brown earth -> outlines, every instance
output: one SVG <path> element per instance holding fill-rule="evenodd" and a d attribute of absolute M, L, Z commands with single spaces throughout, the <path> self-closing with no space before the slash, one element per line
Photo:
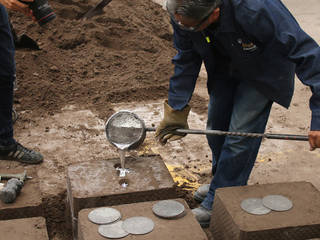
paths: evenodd
<path fill-rule="evenodd" d="M 137 101 L 147 99 L 157 99 L 165 96 L 169 77 L 168 62 L 174 53 L 166 19 L 166 15 L 157 4 L 149 1 L 113 1 L 105 10 L 105 14 L 86 21 L 80 21 L 81 16 L 96 2 L 84 1 L 67 1 L 63 0 L 50 2 L 58 17 L 57 19 L 43 28 L 23 17 L 18 16 L 12 17 L 13 24 L 19 32 L 25 31 L 31 37 L 39 42 L 42 49 L 41 51 L 17 51 L 17 72 L 19 89 L 16 93 L 16 104 L 17 110 L 26 109 L 31 110 L 34 117 L 59 112 L 61 108 L 67 104 L 74 104 L 94 110 L 104 119 L 108 114 L 108 104 L 126 101 Z"/>
<path fill-rule="evenodd" d="M 65 227 L 66 209 L 66 181 L 65 174 L 67 165 L 78 162 L 101 160 L 118 157 L 114 147 L 107 143 L 104 131 L 105 120 L 115 111 L 125 108 L 139 111 L 148 125 L 157 125 L 161 118 L 161 102 L 167 97 L 168 81 L 173 69 L 170 61 L 175 52 L 172 46 L 172 37 L 167 15 L 160 6 L 149 0 L 113 0 L 104 10 L 104 14 L 85 21 L 81 21 L 81 16 L 99 1 L 89 0 L 51 0 L 50 2 L 58 18 L 42 28 L 21 14 L 11 13 L 12 22 L 18 34 L 25 32 L 42 46 L 40 51 L 18 50 L 16 54 L 18 87 L 15 93 L 15 107 L 20 116 L 15 126 L 15 136 L 22 143 L 41 152 L 46 160 L 39 166 L 22 166 L 27 169 L 37 168 L 50 240 L 71 240 L 70 231 Z M 320 188 L 319 174 L 320 164 L 318 151 L 309 152 L 307 143 L 265 140 L 263 144 L 250 180 L 250 184 L 306 180 Z M 130 152 L 130 156 L 153 152 L 160 153 L 179 186 L 179 197 L 185 198 L 191 208 L 197 206 L 190 195 L 198 185 L 209 181 L 211 153 L 203 136 L 188 136 L 180 141 L 170 143 L 163 147 L 156 144 L 150 133 L 139 151 Z M 288 112 L 275 104 L 267 128 L 268 132 L 281 133 L 306 134 L 309 126 L 310 113 L 307 107 L 307 100 L 310 94 L 309 89 L 297 82 L 293 105 Z M 308 31 L 316 34 L 316 40 L 320 40 L 320 36 L 315 29 L 319 29 L 320 21 L 318 15 L 320 4 L 316 0 L 312 0 L 308 7 L 299 0 L 287 0 L 288 5 L 292 7 L 299 20 Z M 205 128 L 207 99 L 205 78 L 201 74 L 191 103 L 190 126 L 194 128 Z M 22 165 L 18 163 L 2 161 L 0 168 L 14 169 Z"/>

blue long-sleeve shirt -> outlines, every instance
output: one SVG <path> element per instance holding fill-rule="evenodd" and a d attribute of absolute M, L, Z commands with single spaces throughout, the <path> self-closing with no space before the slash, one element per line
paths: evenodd
<path fill-rule="evenodd" d="M 174 32 L 174 45 L 178 52 L 172 60 L 175 66 L 175 73 L 170 79 L 169 98 L 169 105 L 175 109 L 183 109 L 191 99 L 202 62 L 203 61 L 207 70 L 209 92 L 211 87 L 231 77 L 246 81 L 271 100 L 287 108 L 289 107 L 294 92 L 294 77 L 296 73 L 303 84 L 310 86 L 312 93 L 310 100 L 310 108 L 312 112 L 311 123 L 311 130 L 320 130 L 320 49 L 318 44 L 302 30 L 295 19 L 281 1 L 277 0 L 224 0 L 220 10 L 220 17 L 217 26 L 213 25 L 201 32 L 189 32 L 181 29 L 172 21 Z M 210 39 L 209 43 L 206 39 Z"/>

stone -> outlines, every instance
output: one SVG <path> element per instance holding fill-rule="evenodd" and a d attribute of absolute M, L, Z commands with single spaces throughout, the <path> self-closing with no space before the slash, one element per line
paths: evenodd
<path fill-rule="evenodd" d="M 215 198 L 210 226 L 210 230 L 215 240 L 279 240 L 295 240 L 320 238 L 320 193 L 310 182 L 284 182 L 286 183 L 263 184 L 247 186 L 220 188 L 216 190 Z M 281 212 L 273 211 L 265 215 L 255 215 L 244 212 L 240 205 L 244 199 L 253 198 L 262 198 L 268 195 L 281 195 L 285 196 L 292 201 L 293 206 L 290 210 Z"/>

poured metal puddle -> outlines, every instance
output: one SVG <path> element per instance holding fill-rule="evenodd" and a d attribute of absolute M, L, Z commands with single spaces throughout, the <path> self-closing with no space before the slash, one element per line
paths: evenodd
<path fill-rule="evenodd" d="M 129 180 L 125 178 L 121 179 L 119 181 L 120 186 L 124 188 L 128 187 L 129 183 Z"/>
<path fill-rule="evenodd" d="M 120 164 L 118 163 L 114 165 L 115 170 L 116 168 L 117 174 L 118 174 L 120 178 L 119 182 L 120 186 L 124 188 L 128 187 L 129 183 L 129 181 L 126 177 L 126 173 L 127 174 L 131 172 L 130 169 L 123 167 L 126 165 L 124 164 L 125 158 L 125 152 L 123 151 L 118 151 L 122 153 L 120 153 L 120 162 L 121 162 Z M 123 159 L 121 159 L 122 158 L 123 156 Z"/>
<path fill-rule="evenodd" d="M 118 168 L 120 167 L 116 168 L 116 169 L 119 173 L 119 177 L 126 177 L 126 174 L 131 172 L 129 171 L 131 170 L 124 168 Z"/>

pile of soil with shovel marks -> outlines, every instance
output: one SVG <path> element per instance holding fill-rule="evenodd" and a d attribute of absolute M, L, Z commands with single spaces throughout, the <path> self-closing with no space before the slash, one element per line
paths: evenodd
<path fill-rule="evenodd" d="M 41 50 L 18 49 L 16 53 L 17 75 L 18 88 L 15 92 L 14 104 L 20 118 L 14 126 L 17 133 L 35 123 L 34 119 L 52 117 L 61 112 L 61 109 L 67 105 L 75 105 L 81 109 L 89 109 L 103 119 L 107 119 L 112 113 L 111 105 L 115 103 L 152 100 L 157 100 L 161 101 L 167 97 L 168 87 L 168 80 L 173 70 L 171 59 L 176 53 L 173 46 L 168 15 L 159 5 L 149 0 L 114 0 L 104 9 L 104 13 L 91 19 L 84 21 L 80 18 L 98 1 L 84 0 L 50 0 L 50 4 L 57 15 L 56 19 L 42 27 L 28 18 L 16 12 L 10 12 L 11 21 L 18 35 L 25 33 L 39 43 Z M 43 200 L 50 239 L 65 240 L 71 239 L 69 230 L 65 228 L 65 206 L 66 190 L 62 183 L 57 185 L 53 193 L 42 188 Z M 205 100 L 197 96 L 193 96 L 193 109 L 198 112 L 204 112 L 206 108 Z M 54 163 L 55 174 L 65 174 L 65 168 L 69 163 Z M 179 194 L 194 206 L 188 191 L 179 190 Z M 45 169 L 43 175 L 53 174 Z M 16 163 L 11 163 L 10 167 L 14 167 Z M 51 157 L 47 153 L 46 160 Z M 43 165 L 37 167 L 42 170 Z"/>

